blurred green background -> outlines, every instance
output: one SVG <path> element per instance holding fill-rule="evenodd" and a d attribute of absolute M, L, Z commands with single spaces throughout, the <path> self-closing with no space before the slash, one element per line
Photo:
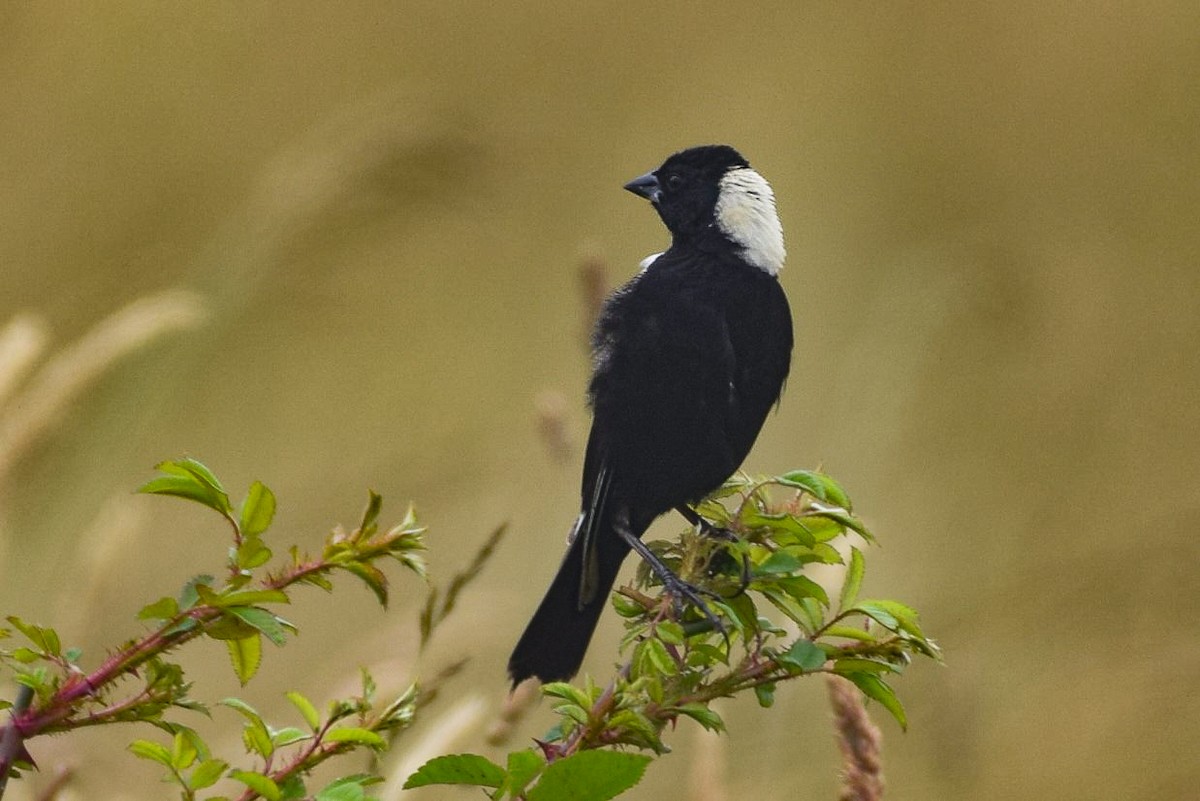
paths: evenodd
<path fill-rule="evenodd" d="M 316 547 L 330 524 L 354 521 L 369 486 L 383 493 L 393 519 L 412 498 L 429 528 L 435 577 L 453 572 L 499 522 L 510 521 L 509 539 L 418 666 L 413 666 L 419 583 L 397 573 L 394 608 L 384 614 L 358 586 L 303 596 L 290 613 L 304 633 L 283 651 L 268 651 L 262 677 L 241 692 L 216 645 L 185 655 L 203 698 L 239 694 L 286 719 L 281 690 L 297 688 L 317 698 L 345 690 L 357 664 L 371 664 L 393 686 L 469 652 L 471 667 L 447 689 L 501 703 L 504 658 L 550 578 L 577 507 L 578 452 L 587 427 L 580 262 L 602 258 L 618 282 L 666 241 L 654 213 L 619 187 L 681 146 L 729 141 L 774 183 L 791 255 L 782 279 L 794 305 L 798 346 L 787 394 L 746 465 L 756 471 L 822 465 L 846 485 L 884 546 L 869 553 L 866 594 L 910 601 L 947 652 L 945 668 L 922 665 L 898 682 L 912 725 L 906 735 L 882 717 L 889 798 L 1187 798 L 1200 783 L 1199 736 L 1200 403 L 1200 4 L 1168 1 L 1136 4 L 795 4 L 303 3 L 5 4 L 0 19 L 0 327 L 24 311 L 41 315 L 55 351 L 138 297 L 180 287 L 198 294 L 208 311 L 204 324 L 163 336 L 106 372 L 0 476 L 0 611 L 58 625 L 91 656 L 136 631 L 135 610 L 223 558 L 224 530 L 197 507 L 129 494 L 162 458 L 194 454 L 237 489 L 261 478 L 281 499 L 273 541 Z M 729 748 L 716 754 L 686 726 L 631 798 L 678 798 L 698 763 L 723 763 L 725 797 L 834 798 L 838 763 L 823 686 L 812 680 L 782 691 L 774 709 L 728 704 Z M 133 730 L 33 743 L 46 775 L 58 763 L 75 766 L 74 798 L 161 798 L 154 768 L 123 753 Z M 538 434 L 537 403 L 564 397 L 571 454 L 557 460 Z M 592 672 L 608 669 L 619 629 L 609 614 L 588 657 Z M 552 719 L 544 704 L 519 726 L 517 744 L 541 733 Z M 453 745 L 491 754 L 477 733 Z M 48 775 L 9 789 L 27 799 Z"/>

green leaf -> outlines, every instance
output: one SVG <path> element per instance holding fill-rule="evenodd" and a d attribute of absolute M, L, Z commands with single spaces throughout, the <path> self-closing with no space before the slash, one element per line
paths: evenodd
<path fill-rule="evenodd" d="M 723 731 L 725 726 L 720 716 L 705 704 L 697 702 L 693 702 L 674 708 L 680 713 L 696 721 L 704 728 L 710 731 Z"/>
<path fill-rule="evenodd" d="M 359 530 L 365 532 L 370 528 L 375 525 L 381 510 L 382 502 L 382 496 L 369 489 L 369 498 L 359 526 Z"/>
<path fill-rule="evenodd" d="M 778 586 L 790 596 L 798 601 L 803 601 L 807 599 L 814 599 L 825 607 L 829 607 L 829 598 L 823 587 L 805 576 L 799 575 L 786 577 L 778 580 Z"/>
<path fill-rule="evenodd" d="M 674 621 L 664 620 L 655 624 L 655 631 L 657 636 L 665 643 L 675 645 L 682 645 L 685 641 L 685 634 L 682 626 Z"/>
<path fill-rule="evenodd" d="M 250 606 L 263 603 L 281 603 L 286 604 L 290 603 L 290 599 L 285 591 L 277 589 L 261 589 L 257 590 L 246 590 L 233 592 L 216 596 L 216 602 L 212 605 L 221 607 Z"/>
<path fill-rule="evenodd" d="M 854 603 L 862 583 L 865 567 L 865 561 L 859 548 L 851 547 L 850 552 L 850 559 L 840 593 L 840 608 L 844 609 Z"/>
<path fill-rule="evenodd" d="M 851 509 L 851 501 L 839 484 L 832 478 L 824 474 L 807 470 L 795 470 L 778 477 L 778 482 L 783 485 L 801 489 L 807 492 L 820 500 L 836 504 L 847 510 Z"/>
<path fill-rule="evenodd" d="M 25 646 L 21 646 L 11 651 L 8 655 L 14 660 L 23 664 L 29 664 L 42 658 L 42 652 L 34 650 Z"/>
<path fill-rule="evenodd" d="M 760 706 L 764 708 L 770 708 L 774 703 L 774 698 L 776 683 L 758 684 L 753 688 L 757 700 Z"/>
<path fill-rule="evenodd" d="M 197 757 L 197 750 L 189 738 L 182 732 L 177 732 L 174 737 L 171 764 L 172 768 L 180 772 L 190 767 L 195 761 Z"/>
<path fill-rule="evenodd" d="M 907 730 L 907 721 L 905 712 L 893 689 L 877 675 L 860 672 L 845 674 L 845 677 L 854 683 L 867 697 L 877 701 L 887 709 L 898 722 L 902 730 Z"/>
<path fill-rule="evenodd" d="M 679 670 L 678 666 L 668 652 L 663 642 L 657 639 L 651 638 L 643 641 L 639 649 L 639 664 L 642 668 L 641 672 L 645 672 L 644 667 L 651 666 L 660 673 L 667 675 L 675 675 Z"/>
<path fill-rule="evenodd" d="M 369 774 L 356 774 L 337 779 L 327 785 L 315 795 L 316 801 L 364 801 L 367 797 L 364 790 L 365 787 L 382 782 L 382 778 Z"/>
<path fill-rule="evenodd" d="M 886 628 L 897 633 L 904 632 L 919 638 L 925 638 L 917 622 L 917 612 L 910 607 L 896 601 L 882 600 L 861 601 L 851 608 L 871 617 Z"/>
<path fill-rule="evenodd" d="M 350 743 L 367 746 L 374 749 L 384 749 L 387 745 L 385 740 L 379 735 L 367 729 L 358 727 L 344 727 L 330 730 L 321 739 L 326 742 L 345 743 Z"/>
<path fill-rule="evenodd" d="M 567 682 L 551 682 L 542 686 L 541 691 L 543 695 L 553 698 L 560 698 L 571 702 L 581 707 L 590 707 L 593 700 L 586 692 Z"/>
<path fill-rule="evenodd" d="M 276 749 L 284 747 L 304 740 L 311 739 L 312 734 L 297 727 L 292 727 L 288 726 L 271 732 L 271 739 L 272 743 Z"/>
<path fill-rule="evenodd" d="M 261 663 L 261 636 L 257 633 L 240 639 L 225 640 L 233 669 L 242 686 L 246 685 L 256 673 Z"/>
<path fill-rule="evenodd" d="M 755 573 L 768 574 L 786 574 L 795 572 L 803 566 L 803 562 L 787 549 L 781 549 L 774 552 L 765 560 L 755 568 Z"/>
<path fill-rule="evenodd" d="M 405 781 L 402 790 L 437 784 L 462 784 L 498 788 L 505 781 L 505 773 L 504 769 L 482 756 L 471 754 L 457 754 L 437 757 L 425 763 Z"/>
<path fill-rule="evenodd" d="M 280 801 L 282 794 L 277 784 L 270 778 L 261 774 L 242 770 L 234 770 L 229 774 L 231 778 L 243 783 L 252 790 L 270 801 Z"/>
<path fill-rule="evenodd" d="M 266 546 L 258 536 L 252 536 L 244 539 L 237 549 L 235 559 L 237 567 L 244 570 L 250 570 L 261 566 L 269 561 L 273 554 L 270 548 Z"/>
<path fill-rule="evenodd" d="M 299 712 L 304 719 L 307 725 L 315 732 L 320 725 L 320 717 L 315 707 L 308 698 L 296 691 L 290 691 L 285 694 L 288 699 Z"/>
<path fill-rule="evenodd" d="M 740 517 L 740 525 L 749 528 L 767 528 L 777 535 L 781 532 L 788 534 L 801 544 L 812 547 L 817 542 L 808 525 L 798 516 L 788 513 L 764 513 L 747 504 Z"/>
<path fill-rule="evenodd" d="M 198 603 L 199 599 L 199 592 L 197 588 L 201 586 L 209 587 L 215 580 L 213 576 L 206 574 L 200 574 L 189 579 L 181 589 L 179 599 L 179 605 L 180 609 L 190 609 Z"/>
<path fill-rule="evenodd" d="M 52 628 L 40 626 L 28 623 L 18 616 L 13 615 L 6 618 L 9 622 L 31 641 L 41 651 L 51 656 L 58 656 L 61 652 L 61 644 L 57 632 Z"/>
<path fill-rule="evenodd" d="M 517 798 L 527 786 L 542 770 L 546 764 L 545 760 L 532 750 L 525 749 L 509 753 L 507 761 L 507 774 L 501 790 L 510 797 Z"/>
<path fill-rule="evenodd" d="M 179 611 L 177 600 L 168 596 L 161 598 L 157 601 L 142 608 L 137 614 L 137 618 L 144 620 L 150 619 L 165 620 L 169 620 L 177 615 Z"/>
<path fill-rule="evenodd" d="M 213 474 L 201 463 L 193 459 L 187 458 L 173 462 L 162 462 L 155 467 L 166 474 L 152 480 L 141 487 L 138 492 L 150 494 L 161 494 L 179 497 L 197 502 L 215 510 L 227 517 L 231 516 L 232 512 L 227 493 Z"/>
<path fill-rule="evenodd" d="M 239 529 L 244 537 L 256 537 L 268 529 L 273 519 L 276 509 L 276 500 L 273 492 L 260 481 L 254 481 L 251 486 L 241 508 Z"/>
<path fill-rule="evenodd" d="M 848 529 L 853 530 L 869 542 L 874 542 L 875 538 L 862 521 L 856 516 L 847 512 L 843 509 L 830 507 L 816 506 L 813 510 L 806 512 L 802 516 L 811 518 L 815 517 L 819 518 L 823 517 L 835 521 Z"/>
<path fill-rule="evenodd" d="M 777 657 L 778 661 L 787 665 L 792 666 L 803 672 L 810 672 L 818 670 L 823 667 L 828 658 L 824 650 L 806 638 L 800 638 L 790 646 L 788 650 Z"/>
<path fill-rule="evenodd" d="M 186 779 L 187 787 L 192 790 L 204 789 L 213 785 L 221 778 L 228 766 L 227 762 L 217 759 L 208 759 L 199 764 Z"/>
<path fill-rule="evenodd" d="M 172 762 L 172 754 L 164 745 L 147 740 L 139 739 L 129 743 L 128 750 L 136 756 L 140 758 L 156 762 L 170 769 Z"/>
<path fill-rule="evenodd" d="M 260 607 L 242 606 L 235 606 L 224 610 L 229 614 L 234 616 L 263 634 L 276 646 L 282 646 L 286 640 L 286 629 L 293 627 L 269 611 Z"/>
<path fill-rule="evenodd" d="M 645 755 L 611 751 L 591 750 L 579 752 L 551 763 L 545 770 L 538 782 L 527 794 L 528 801 L 558 801 L 565 798 L 574 801 L 607 801 L 634 786 L 640 781 L 652 757 Z"/>
<path fill-rule="evenodd" d="M 321 790 L 315 797 L 316 801 L 364 801 L 367 797 L 364 789 L 360 784 L 339 782 Z"/>
<path fill-rule="evenodd" d="M 372 590 L 381 606 L 387 608 L 388 598 L 388 584 L 386 576 L 383 572 L 369 563 L 357 561 L 348 561 L 339 566 L 358 577 Z"/>
<path fill-rule="evenodd" d="M 865 642 L 872 643 L 878 640 L 876 636 L 865 630 L 850 626 L 833 625 L 825 629 L 823 633 L 824 637 L 837 637 L 855 640 L 861 642 Z"/>

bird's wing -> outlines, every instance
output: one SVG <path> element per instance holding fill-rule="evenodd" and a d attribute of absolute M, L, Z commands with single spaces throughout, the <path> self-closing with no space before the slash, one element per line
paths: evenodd
<path fill-rule="evenodd" d="M 575 536 L 582 538 L 578 551 L 579 557 L 582 561 L 577 603 L 580 609 L 594 601 L 599 591 L 600 575 L 598 556 L 598 545 L 612 481 L 612 475 L 606 457 L 593 432 L 589 439 L 584 469 L 585 485 L 585 504 L 579 528 Z"/>

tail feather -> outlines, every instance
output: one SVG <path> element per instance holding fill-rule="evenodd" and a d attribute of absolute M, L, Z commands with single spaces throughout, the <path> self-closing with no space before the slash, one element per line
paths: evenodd
<path fill-rule="evenodd" d="M 542 682 L 568 680 L 579 670 L 600 616 L 629 547 L 609 525 L 601 526 L 591 541 L 596 549 L 596 573 L 589 577 L 589 585 L 593 582 L 595 591 L 587 602 L 581 599 L 580 587 L 583 580 L 584 558 L 583 550 L 589 538 L 575 536 L 546 594 L 518 642 L 508 662 L 508 673 L 515 686 L 525 679 L 535 676 Z"/>

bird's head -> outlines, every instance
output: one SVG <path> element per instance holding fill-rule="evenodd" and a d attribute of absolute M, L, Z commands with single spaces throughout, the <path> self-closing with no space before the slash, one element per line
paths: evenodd
<path fill-rule="evenodd" d="M 677 242 L 686 243 L 702 243 L 722 240 L 731 245 L 745 261 L 771 274 L 778 273 L 786 256 L 781 226 L 776 212 L 773 191 L 765 179 L 755 171 L 738 151 L 728 145 L 710 145 L 687 149 L 670 156 L 659 168 L 626 184 L 626 189 L 650 201 Z"/>

